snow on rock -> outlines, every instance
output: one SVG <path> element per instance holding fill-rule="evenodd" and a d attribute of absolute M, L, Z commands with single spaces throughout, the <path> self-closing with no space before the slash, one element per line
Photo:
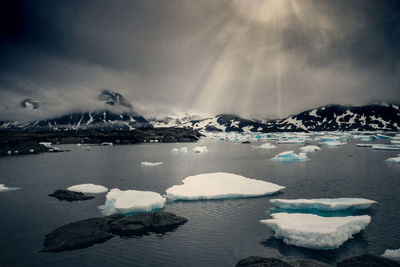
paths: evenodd
<path fill-rule="evenodd" d="M 304 152 L 310 152 L 319 151 L 321 148 L 317 146 L 311 145 L 306 145 L 308 146 L 301 147 L 300 150 L 302 150 Z"/>
<path fill-rule="evenodd" d="M 278 207 L 282 209 L 303 209 L 301 210 L 315 209 L 329 211 L 334 211 L 348 209 L 352 208 L 357 209 L 366 209 L 368 208 L 377 201 L 367 199 L 359 198 L 321 198 L 319 199 L 274 199 L 270 200 L 271 203 Z"/>
<path fill-rule="evenodd" d="M 197 147 L 193 148 L 192 152 L 193 151 L 195 153 L 201 153 L 208 152 L 208 150 L 206 146 L 199 146 L 201 147 Z"/>
<path fill-rule="evenodd" d="M 0 184 L 0 192 L 4 192 L 9 191 L 21 189 L 18 187 L 8 187 L 3 184 Z"/>
<path fill-rule="evenodd" d="M 191 200 L 214 199 L 230 199 L 248 197 L 252 197 L 268 195 L 279 191 L 285 188 L 285 187 L 259 180 L 248 178 L 243 176 L 230 173 L 216 172 L 218 173 L 208 173 L 191 176 L 184 179 L 182 185 L 174 185 L 166 190 L 166 197 L 173 200 Z"/>
<path fill-rule="evenodd" d="M 155 192 L 148 191 L 126 190 L 121 190 L 117 188 L 114 188 L 107 193 L 106 198 L 105 205 L 99 207 L 102 213 L 106 216 L 113 214 L 120 213 L 126 214 L 131 213 L 149 212 L 158 210 L 164 208 L 166 199 L 159 194 Z"/>
<path fill-rule="evenodd" d="M 392 260 L 399 261 L 400 261 L 400 249 L 395 249 L 393 250 L 387 249 L 383 252 L 385 253 L 381 256 Z"/>
<path fill-rule="evenodd" d="M 142 164 L 140 165 L 145 166 L 158 166 L 163 164 L 163 162 L 149 162 L 145 161 L 140 163 Z"/>
<path fill-rule="evenodd" d="M 100 193 L 104 193 L 108 191 L 108 188 L 105 187 L 101 185 L 97 185 L 89 183 L 90 184 L 80 184 L 68 187 L 67 190 L 76 192 L 87 193 L 96 194 Z"/>
<path fill-rule="evenodd" d="M 371 221 L 371 217 L 367 215 L 359 216 L 337 217 L 323 217 L 311 214 L 287 213 L 276 213 L 271 215 L 273 219 L 260 220 L 260 222 L 267 225 L 275 232 L 275 238 L 283 239 L 284 243 L 291 245 L 313 249 L 325 250 L 338 248 L 341 245 L 355 234 L 366 228 Z"/>
<path fill-rule="evenodd" d="M 271 160 L 275 161 L 288 162 L 300 161 L 304 161 L 308 160 L 306 153 L 302 153 L 296 154 L 292 152 L 294 151 L 285 151 L 273 157 Z"/>
<path fill-rule="evenodd" d="M 276 146 L 269 143 L 265 143 L 259 146 L 251 146 L 252 148 L 261 149 L 272 149 L 276 148 Z"/>

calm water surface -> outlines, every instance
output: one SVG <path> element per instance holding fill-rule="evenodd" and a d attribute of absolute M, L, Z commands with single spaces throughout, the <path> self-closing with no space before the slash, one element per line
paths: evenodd
<path fill-rule="evenodd" d="M 196 144 L 147 144 L 106 147 L 91 146 L 90 151 L 74 145 L 59 146 L 72 151 L 63 153 L 53 153 L 0 158 L 0 182 L 10 186 L 19 186 L 21 190 L 0 193 L 0 266 L 207 266 L 233 266 L 240 259 L 253 255 L 276 257 L 311 258 L 333 263 L 349 257 L 366 253 L 381 254 L 386 248 L 400 248 L 400 194 L 400 165 L 384 163 L 386 158 L 396 156 L 397 151 L 374 151 L 369 148 L 358 148 L 354 145 L 361 142 L 352 141 L 339 148 L 323 148 L 320 152 L 308 153 L 310 161 L 293 163 L 281 163 L 268 160 L 276 154 L 288 150 L 297 150 L 301 145 L 278 145 L 277 149 L 265 150 L 250 149 L 250 144 L 237 144 L 229 142 L 203 141 Z M 162 235 L 153 234 L 135 238 L 123 238 L 115 237 L 107 242 L 84 249 L 59 253 L 40 253 L 45 235 L 60 226 L 78 220 L 102 216 L 96 206 L 104 204 L 105 196 L 100 194 L 93 200 L 69 203 L 46 196 L 55 190 L 82 183 L 95 183 L 111 188 L 147 190 L 163 194 L 168 187 L 180 183 L 183 178 L 195 174 L 219 171 L 234 173 L 275 183 L 287 187 L 283 192 L 275 196 L 246 199 L 209 201 L 168 202 L 165 210 L 185 217 L 190 220 L 175 231 Z M 269 199 L 277 196 L 285 198 L 361 197 L 379 201 L 372 208 L 362 213 L 372 215 L 372 223 L 365 229 L 338 249 L 326 251 L 317 251 L 285 245 L 282 241 L 274 238 L 272 231 L 257 220 L 269 218 L 268 211 L 271 207 Z M 191 153 L 191 148 L 199 145 L 207 145 L 209 152 L 204 154 Z M 141 161 L 164 162 L 164 165 L 153 167 L 141 167 Z M 187 146 L 190 151 L 186 154 L 171 153 L 171 148 Z"/>

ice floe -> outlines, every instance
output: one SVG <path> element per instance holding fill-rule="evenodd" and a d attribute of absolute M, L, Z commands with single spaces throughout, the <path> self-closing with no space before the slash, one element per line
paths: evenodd
<path fill-rule="evenodd" d="M 158 166 L 164 164 L 163 162 L 149 162 L 145 161 L 140 163 L 142 164 L 140 165 L 145 166 Z"/>
<path fill-rule="evenodd" d="M 353 139 L 356 139 L 362 141 L 372 141 L 376 139 L 377 139 L 377 137 L 373 135 L 353 135 Z"/>
<path fill-rule="evenodd" d="M 311 145 L 306 145 L 308 146 L 301 147 L 300 150 L 302 150 L 304 152 L 310 152 L 319 151 L 321 148 L 317 146 Z"/>
<path fill-rule="evenodd" d="M 400 145 L 389 145 L 379 144 L 375 144 L 377 145 L 373 145 L 372 148 L 376 150 L 400 150 Z"/>
<path fill-rule="evenodd" d="M 304 161 L 308 160 L 306 153 L 302 153 L 296 154 L 292 151 L 285 151 L 273 157 L 271 160 L 276 161 L 287 162 Z"/>
<path fill-rule="evenodd" d="M 315 209 L 329 211 L 334 211 L 348 209 L 352 208 L 355 209 L 366 209 L 368 208 L 377 201 L 361 198 L 321 198 L 319 199 L 271 199 L 270 202 L 276 206 L 282 209 L 291 209 L 302 210 Z"/>
<path fill-rule="evenodd" d="M 188 148 L 186 147 L 181 147 L 179 150 L 180 153 L 187 153 L 188 152 Z"/>
<path fill-rule="evenodd" d="M 359 216 L 335 217 L 322 217 L 314 214 L 286 213 L 276 213 L 271 215 L 273 219 L 260 220 L 260 222 L 270 227 L 275 233 L 275 238 L 283 239 L 284 243 L 291 245 L 313 249 L 325 250 L 338 248 L 341 245 L 355 234 L 366 228 L 371 221 L 371 217 L 367 215 Z"/>
<path fill-rule="evenodd" d="M 400 249 L 395 249 L 393 250 L 387 249 L 383 252 L 385 253 L 381 256 L 392 260 L 399 261 L 400 261 Z"/>
<path fill-rule="evenodd" d="M 108 191 L 108 188 L 105 187 L 101 185 L 97 185 L 89 183 L 90 184 L 80 184 L 68 187 L 67 190 L 76 192 L 89 193 L 93 194 L 104 193 Z"/>
<path fill-rule="evenodd" d="M 302 144 L 306 141 L 303 139 L 294 138 L 292 139 L 282 139 L 278 141 L 278 144 Z"/>
<path fill-rule="evenodd" d="M 261 146 L 251 146 L 252 148 L 261 149 L 272 149 L 276 148 L 276 146 L 269 143 L 265 143 L 263 144 L 259 145 Z"/>
<path fill-rule="evenodd" d="M 177 148 L 173 148 L 172 147 L 171 152 L 179 152 L 179 149 Z"/>
<path fill-rule="evenodd" d="M 155 192 L 148 191 L 126 190 L 124 191 L 117 188 L 114 188 L 107 193 L 106 198 L 105 205 L 99 207 L 102 213 L 107 216 L 108 215 L 119 213 L 123 213 L 125 214 L 130 213 L 149 212 L 158 210 L 164 208 L 166 199 L 159 194 Z"/>
<path fill-rule="evenodd" d="M 8 187 L 3 184 L 0 184 L 0 192 L 4 192 L 9 191 L 21 189 L 20 187 Z"/>
<path fill-rule="evenodd" d="M 332 146 L 336 147 L 337 146 L 341 146 L 342 144 L 346 144 L 346 143 L 339 140 L 335 140 L 331 141 L 323 141 L 319 143 L 324 146 L 329 146 L 327 147 L 331 146 L 332 148 Z"/>
<path fill-rule="evenodd" d="M 399 153 L 398 157 L 394 157 L 386 159 L 386 162 L 392 163 L 396 163 L 399 164 L 400 162 L 400 155 Z"/>
<path fill-rule="evenodd" d="M 229 199 L 262 196 L 272 194 L 286 188 L 275 184 L 255 179 L 247 178 L 243 176 L 230 173 L 216 172 L 218 173 L 208 173 L 191 176 L 184 179 L 182 185 L 174 185 L 166 190 L 166 197 L 173 200 L 191 200 L 214 199 Z"/>
<path fill-rule="evenodd" d="M 195 153 L 201 153 L 208 152 L 208 150 L 206 146 L 201 146 L 197 147 L 193 148 L 192 152 L 193 151 Z"/>

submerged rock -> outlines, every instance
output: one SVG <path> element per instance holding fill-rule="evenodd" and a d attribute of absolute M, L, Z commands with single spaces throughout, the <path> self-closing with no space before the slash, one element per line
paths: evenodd
<path fill-rule="evenodd" d="M 60 200 L 73 201 L 80 201 L 87 200 L 95 198 L 94 196 L 88 196 L 80 192 L 76 192 L 62 189 L 57 189 L 53 194 L 49 194 L 49 196 L 54 197 Z"/>
<path fill-rule="evenodd" d="M 46 235 L 44 242 L 44 247 L 43 252 L 59 252 L 67 250 L 71 250 L 85 248 L 95 244 L 104 242 L 110 239 L 115 235 L 126 236 L 143 235 L 151 232 L 162 233 L 173 230 L 180 225 L 186 223 L 187 219 L 168 212 L 157 212 L 155 213 L 138 214 L 127 216 L 120 214 L 99 218 L 92 218 L 67 224 L 58 228 Z"/>
<path fill-rule="evenodd" d="M 284 261 L 274 258 L 267 258 L 256 256 L 250 256 L 250 257 L 240 260 L 236 265 L 236 267 L 292 267 L 292 265 Z"/>
<path fill-rule="evenodd" d="M 338 263 L 337 267 L 383 267 L 381 266 L 390 267 L 396 267 L 400 266 L 400 264 L 394 261 L 381 257 L 374 255 L 367 254 L 365 255 L 358 256 L 343 260 L 343 261 Z"/>

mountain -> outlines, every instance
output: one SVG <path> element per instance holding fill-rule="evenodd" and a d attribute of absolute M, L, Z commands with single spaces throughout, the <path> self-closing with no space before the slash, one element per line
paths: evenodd
<path fill-rule="evenodd" d="M 229 132 L 233 131 L 240 132 L 250 131 L 255 132 L 272 132 L 295 131 L 374 131 L 378 130 L 395 131 L 400 130 L 400 114 L 399 105 L 389 104 L 385 105 L 379 104 L 371 104 L 373 105 L 357 106 L 331 105 L 324 106 L 314 109 L 308 110 L 284 119 L 270 120 L 262 120 L 244 119 L 238 116 L 230 114 L 222 114 L 212 118 L 188 120 L 181 121 L 177 120 L 168 120 L 168 123 L 164 123 L 160 120 L 149 122 L 155 127 L 188 127 L 205 132 L 216 131 L 222 131 Z"/>
<path fill-rule="evenodd" d="M 58 117 L 22 123 L 14 121 L 6 121 L 0 122 L 0 130 L 25 131 L 37 131 L 60 130 L 85 130 L 89 129 L 104 130 L 130 130 L 142 127 L 152 127 L 147 120 L 135 112 L 131 104 L 119 93 L 108 90 L 102 90 L 97 97 L 98 100 L 104 104 L 104 109 L 66 114 Z M 21 107 L 29 109 L 36 109 L 40 107 L 34 104 L 39 102 L 30 99 L 26 99 L 21 102 Z"/>

